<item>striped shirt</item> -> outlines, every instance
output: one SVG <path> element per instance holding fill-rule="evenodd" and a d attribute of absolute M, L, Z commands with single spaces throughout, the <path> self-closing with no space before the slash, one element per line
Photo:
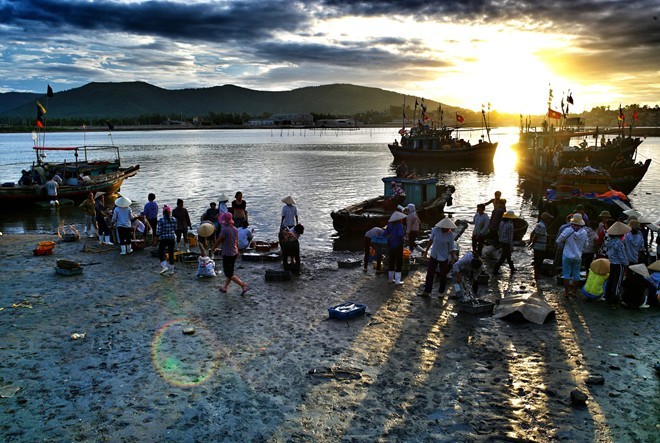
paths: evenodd
<path fill-rule="evenodd" d="M 221 249 L 221 256 L 234 256 L 239 253 L 238 248 L 238 232 L 236 228 L 232 225 L 223 225 L 221 229 L 220 237 L 222 238 Z"/>
<path fill-rule="evenodd" d="M 171 216 L 169 218 L 163 217 L 160 218 L 157 223 L 156 236 L 163 239 L 175 239 L 175 234 L 177 223 L 176 219 Z"/>
<path fill-rule="evenodd" d="M 621 236 L 611 236 L 607 241 L 606 245 L 608 258 L 611 264 L 622 265 L 628 266 L 629 262 L 626 255 L 625 250 L 624 244 L 620 237 Z"/>
<path fill-rule="evenodd" d="M 514 231 L 512 222 L 507 220 L 508 219 L 504 219 L 499 223 L 498 234 L 498 239 L 500 243 L 506 243 L 510 244 L 513 243 L 513 237 Z"/>
<path fill-rule="evenodd" d="M 533 232 L 534 240 L 534 245 L 533 249 L 540 251 L 545 251 L 547 247 L 547 229 L 544 221 L 540 221 L 536 226 Z"/>

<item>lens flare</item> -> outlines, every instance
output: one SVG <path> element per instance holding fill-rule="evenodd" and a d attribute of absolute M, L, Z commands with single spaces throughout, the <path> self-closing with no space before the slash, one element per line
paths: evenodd
<path fill-rule="evenodd" d="M 152 345 L 152 361 L 156 370 L 164 380 L 173 385 L 181 387 L 191 387 L 201 384 L 210 378 L 218 368 L 220 359 L 215 337 L 201 321 L 184 318 L 180 318 L 168 322 L 156 332 Z M 188 335 L 183 335 L 183 328 L 194 326 L 194 334 Z"/>

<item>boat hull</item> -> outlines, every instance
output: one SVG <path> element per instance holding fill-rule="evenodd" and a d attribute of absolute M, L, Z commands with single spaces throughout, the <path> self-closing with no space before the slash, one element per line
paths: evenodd
<path fill-rule="evenodd" d="M 408 146 L 404 146 L 400 144 L 389 144 L 388 148 L 396 160 L 426 160 L 452 162 L 492 162 L 498 143 L 493 143 L 483 142 L 467 148 L 437 149 L 415 148 Z"/>
<path fill-rule="evenodd" d="M 58 198 L 64 198 L 72 200 L 75 202 L 81 202 L 88 197 L 89 192 L 103 192 L 110 194 L 117 192 L 120 188 L 124 180 L 137 174 L 139 170 L 139 164 L 128 168 L 123 168 L 117 171 L 107 174 L 92 177 L 88 183 L 77 185 L 61 185 L 58 189 Z M 30 186 L 4 186 L 0 187 L 0 204 L 4 210 L 19 206 L 29 206 L 39 202 L 49 201 L 51 199 L 47 194 L 43 186 L 39 185 L 32 185 Z"/>
<path fill-rule="evenodd" d="M 341 235 L 364 235 L 366 231 L 374 227 L 382 227 L 386 226 L 392 213 L 383 207 L 384 197 L 379 196 L 331 213 L 334 229 Z M 429 203 L 417 209 L 418 216 L 422 222 L 431 225 L 437 223 L 444 215 L 444 207 L 451 201 L 451 197 L 455 189 L 453 186 L 438 186 L 438 197 Z"/>

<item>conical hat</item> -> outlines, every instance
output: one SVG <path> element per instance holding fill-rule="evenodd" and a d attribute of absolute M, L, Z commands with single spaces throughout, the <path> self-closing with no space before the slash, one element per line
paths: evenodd
<path fill-rule="evenodd" d="M 517 219 L 518 217 L 519 216 L 515 215 L 514 211 L 510 210 L 510 211 L 505 212 L 502 217 L 502 218 L 511 219 Z"/>
<path fill-rule="evenodd" d="M 660 272 L 660 260 L 657 260 L 647 267 L 648 270 L 653 271 Z"/>
<path fill-rule="evenodd" d="M 406 218 L 407 217 L 404 213 L 397 211 L 395 211 L 391 216 L 388 221 L 388 223 L 393 222 L 399 221 Z"/>
<path fill-rule="evenodd" d="M 215 230 L 214 224 L 207 222 L 203 223 L 198 227 L 197 232 L 199 236 L 205 238 L 213 234 Z"/>
<path fill-rule="evenodd" d="M 590 270 L 597 274 L 602 275 L 607 275 L 610 271 L 610 261 L 604 257 L 599 259 L 593 260 L 590 266 Z"/>
<path fill-rule="evenodd" d="M 218 199 L 219 202 L 227 202 L 229 199 L 229 197 L 223 193 L 223 194 L 220 195 Z"/>
<path fill-rule="evenodd" d="M 97 191 L 94 196 L 94 199 L 96 199 L 103 195 L 105 195 L 105 192 L 101 191 Z"/>
<path fill-rule="evenodd" d="M 650 275 L 645 265 L 640 263 L 640 264 L 633 265 L 629 266 L 629 270 L 643 276 L 644 277 L 650 277 Z"/>
<path fill-rule="evenodd" d="M 294 200 L 292 196 L 288 196 L 284 198 L 281 201 L 286 204 L 291 205 L 296 205 L 296 201 Z"/>
<path fill-rule="evenodd" d="M 457 229 L 457 227 L 453 221 L 446 216 L 442 220 L 438 222 L 435 226 L 439 228 L 453 229 Z"/>
<path fill-rule="evenodd" d="M 122 208 L 129 208 L 132 203 L 132 201 L 126 197 L 122 196 L 121 196 L 115 201 L 115 205 Z"/>
<path fill-rule="evenodd" d="M 623 235 L 631 231 L 631 228 L 627 225 L 618 221 L 617 220 L 607 231 L 608 234 L 616 236 Z"/>

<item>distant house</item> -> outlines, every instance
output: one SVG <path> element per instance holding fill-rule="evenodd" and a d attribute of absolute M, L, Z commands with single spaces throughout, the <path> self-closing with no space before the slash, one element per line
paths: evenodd
<path fill-rule="evenodd" d="M 246 124 L 249 126 L 272 126 L 276 123 L 271 119 L 250 119 L 252 120 L 248 120 Z"/>
<path fill-rule="evenodd" d="M 351 128 L 358 127 L 361 123 L 351 118 L 340 118 L 338 119 L 321 119 L 316 122 L 316 127 L 337 128 Z"/>
<path fill-rule="evenodd" d="M 252 119 L 247 121 L 247 125 L 252 126 L 310 126 L 314 124 L 313 117 L 310 113 L 297 113 L 287 114 L 281 113 L 283 114 L 274 114 L 268 119 Z"/>

